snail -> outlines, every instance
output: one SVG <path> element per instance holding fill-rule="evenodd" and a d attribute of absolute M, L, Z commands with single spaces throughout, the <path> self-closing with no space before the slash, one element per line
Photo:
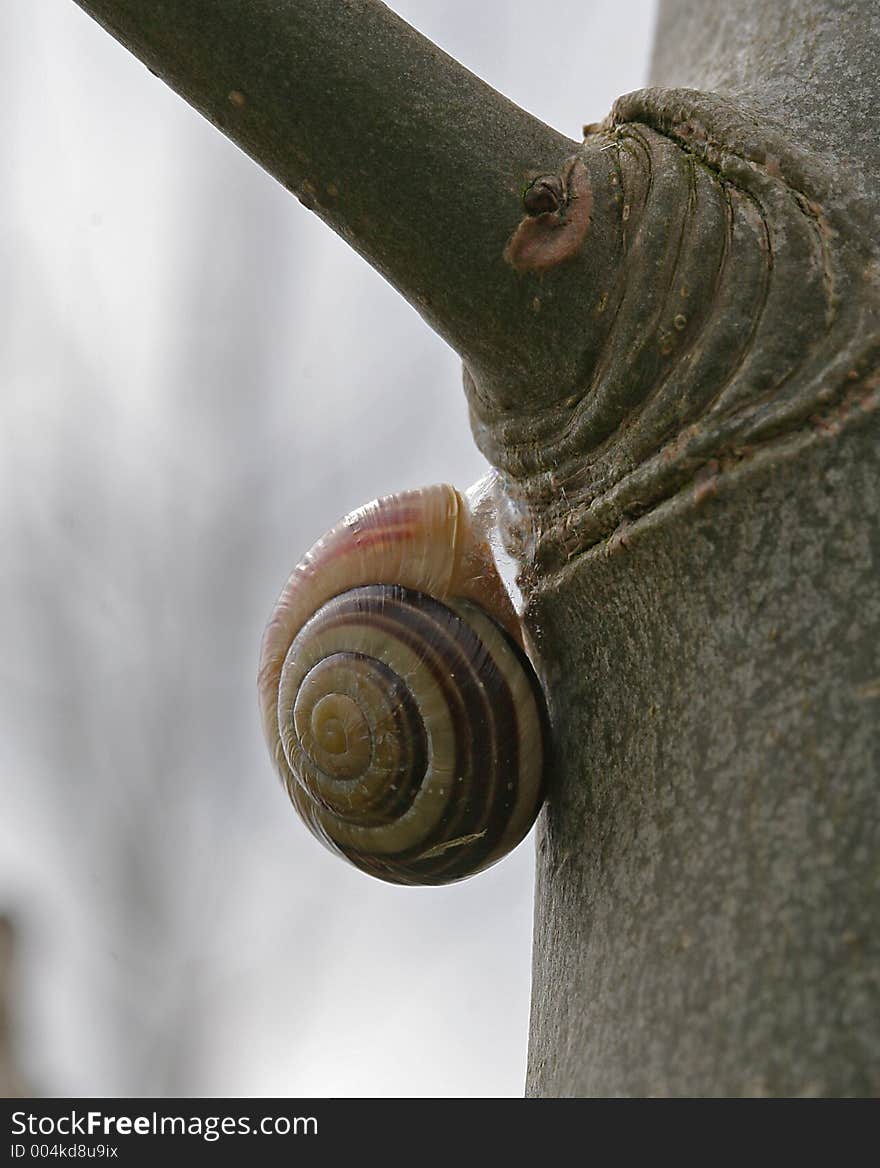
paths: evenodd
<path fill-rule="evenodd" d="M 443 884 L 463 879 L 492 865 L 519 844 L 533 824 L 543 799 L 547 725 L 541 687 L 526 653 L 519 620 L 495 564 L 477 496 L 440 484 L 380 498 L 348 515 L 310 549 L 294 569 L 278 601 L 263 638 L 259 675 L 261 713 L 266 741 L 297 812 L 318 839 L 366 873 L 396 884 Z"/>

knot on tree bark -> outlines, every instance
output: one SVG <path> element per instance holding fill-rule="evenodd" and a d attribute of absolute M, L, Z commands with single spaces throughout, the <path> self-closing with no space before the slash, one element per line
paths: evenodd
<path fill-rule="evenodd" d="M 570 267 L 529 261 L 562 238 L 557 209 L 542 206 L 517 229 L 505 254 L 520 256 L 519 279 L 531 281 L 536 303 L 553 292 L 553 281 L 566 281 L 567 305 L 553 310 L 582 317 L 584 339 L 571 383 L 535 393 L 525 407 L 510 411 L 499 394 L 484 391 L 478 373 L 464 372 L 474 430 L 482 450 L 503 472 L 511 501 L 508 544 L 525 568 L 525 589 L 540 587 L 596 544 L 625 536 L 626 527 L 683 491 L 699 503 L 723 474 L 777 443 L 835 436 L 849 416 L 880 405 L 880 266 L 877 245 L 844 176 L 790 143 L 784 130 L 716 95 L 687 90 L 648 89 L 621 98 L 603 124 L 587 127 L 580 163 L 565 167 L 559 188 L 565 191 L 576 173 L 614 235 L 596 261 L 585 227 L 575 284 Z M 548 200 L 555 187 L 543 176 L 535 196 Z"/>

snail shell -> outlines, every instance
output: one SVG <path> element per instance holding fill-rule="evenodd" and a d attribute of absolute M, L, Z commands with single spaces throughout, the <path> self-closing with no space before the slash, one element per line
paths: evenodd
<path fill-rule="evenodd" d="M 259 685 L 264 734 L 291 799 L 307 826 L 323 843 L 371 875 L 399 884 L 441 884 L 461 879 L 493 864 L 523 840 L 542 802 L 546 719 L 540 687 L 523 648 L 521 627 L 474 514 L 454 487 L 443 484 L 381 498 L 352 513 L 316 543 L 295 568 L 275 608 L 262 642 Z"/>

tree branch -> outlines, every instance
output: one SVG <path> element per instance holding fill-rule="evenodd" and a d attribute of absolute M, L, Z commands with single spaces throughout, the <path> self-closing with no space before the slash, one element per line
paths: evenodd
<path fill-rule="evenodd" d="M 532 290 L 503 257 L 507 241 L 523 213 L 521 198 L 524 185 L 543 172 L 556 172 L 577 146 L 503 97 L 374 0 L 77 0 L 81 7 L 291 191 L 376 267 L 474 368 L 512 373 L 555 361 L 566 345 L 534 312 Z"/>

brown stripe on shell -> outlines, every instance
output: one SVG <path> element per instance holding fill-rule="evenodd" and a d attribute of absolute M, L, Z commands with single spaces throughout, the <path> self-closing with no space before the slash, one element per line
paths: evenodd
<path fill-rule="evenodd" d="M 481 647 L 469 629 L 448 608 L 429 598 L 413 594 L 387 597 L 378 624 L 420 654 L 422 668 L 427 670 L 444 699 L 454 730 L 455 762 L 443 814 L 416 845 L 398 852 L 375 856 L 348 852 L 350 859 L 376 873 L 418 883 L 437 882 L 436 877 L 458 865 L 462 858 L 446 853 L 443 846 L 462 836 L 475 837 L 467 861 L 469 870 L 479 865 L 490 799 L 494 788 L 494 739 L 491 733 L 476 735 L 476 726 L 490 718 L 485 696 L 473 674 L 474 658 L 480 657 Z M 478 786 L 478 777 L 485 780 L 485 790 Z"/>
<path fill-rule="evenodd" d="M 470 627 L 450 609 L 424 596 L 403 594 L 397 614 L 408 621 L 412 647 L 419 646 L 423 662 L 446 697 L 449 708 L 454 710 L 453 722 L 456 732 L 456 772 L 445 815 L 416 847 L 387 858 L 398 872 L 407 871 L 420 883 L 454 879 L 482 865 L 504 833 L 507 822 L 499 796 L 499 748 L 504 748 L 496 723 L 510 725 L 510 774 L 517 775 L 516 713 L 505 677 Z M 513 779 L 514 798 L 508 801 L 508 807 L 514 804 L 516 783 Z M 464 839 L 469 842 L 456 848 L 455 841 Z"/>
<path fill-rule="evenodd" d="M 491 809 L 498 832 L 487 832 L 485 866 L 494 863 L 517 845 L 532 825 L 543 797 L 544 762 L 548 748 L 546 712 L 540 687 L 530 662 L 518 644 L 478 606 L 467 601 L 451 601 L 450 606 L 490 651 L 491 659 L 503 684 L 503 693 L 487 694 L 488 706 L 497 729 L 501 749 L 496 752 L 496 785 L 486 807 Z"/>
<path fill-rule="evenodd" d="M 395 586 L 369 586 L 351 590 L 326 604 L 302 630 L 301 638 L 317 620 L 324 629 L 350 626 L 356 642 L 357 626 L 367 620 L 373 631 L 383 631 L 417 655 L 450 712 L 455 740 L 455 767 L 443 812 L 418 843 L 401 851 L 376 854 L 333 840 L 333 815 L 315 806 L 304 817 L 315 832 L 364 871 L 396 883 L 443 883 L 459 879 L 491 863 L 518 841 L 527 831 L 540 803 L 540 776 L 522 776 L 537 788 L 521 829 L 512 843 L 506 838 L 513 814 L 519 810 L 520 732 L 515 702 L 503 666 L 494 661 L 460 614 L 429 597 Z M 412 783 L 392 796 L 389 804 L 404 814 L 417 799 L 417 775 L 411 772 Z M 516 646 L 503 634 L 516 668 L 531 669 Z M 529 688 L 538 709 L 537 681 Z M 303 812 L 301 797 L 291 790 L 295 802 Z"/>
<path fill-rule="evenodd" d="M 423 882 L 427 873 L 433 881 L 456 879 L 476 867 L 484 866 L 495 851 L 508 826 L 509 814 L 516 805 L 519 785 L 519 734 L 517 713 L 506 674 L 485 648 L 473 628 L 456 613 L 460 623 L 456 627 L 462 635 L 462 650 L 470 668 L 462 675 L 456 673 L 455 686 L 468 720 L 462 727 L 461 743 L 469 749 L 459 762 L 461 781 L 450 806 L 451 817 L 443 823 L 443 831 L 436 830 L 425 838 L 422 847 L 407 857 L 411 871 Z M 480 667 L 474 667 L 474 658 L 479 653 Z"/>
<path fill-rule="evenodd" d="M 386 630 L 389 638 L 399 640 L 420 657 L 422 668 L 428 670 L 451 715 L 456 747 L 455 775 L 446 800 L 447 812 L 415 847 L 379 856 L 349 848 L 340 849 L 358 866 L 384 878 L 424 883 L 436 874 L 452 880 L 451 870 L 460 868 L 463 856 L 441 850 L 452 840 L 470 835 L 478 837 L 466 858 L 469 870 L 491 849 L 497 830 L 487 845 L 489 811 L 494 788 L 493 734 L 475 735 L 475 724 L 491 722 L 491 712 L 484 693 L 472 676 L 472 662 L 483 654 L 475 636 L 453 612 L 434 599 L 394 587 L 357 588 L 337 599 L 340 624 L 346 614 L 360 619 L 368 615 L 373 628 Z M 482 717 L 473 715 L 469 701 L 476 703 Z M 437 852 L 435 859 L 423 860 L 425 853 Z M 482 779 L 483 791 L 476 788 L 477 779 Z"/>
<path fill-rule="evenodd" d="M 368 625 L 371 634 L 385 633 L 388 644 L 397 643 L 405 645 L 418 660 L 420 669 L 427 669 L 444 698 L 444 704 L 451 714 L 457 750 L 467 741 L 467 734 L 462 732 L 464 716 L 460 698 L 449 678 L 450 663 L 461 674 L 467 669 L 467 660 L 447 637 L 448 628 L 431 616 L 431 606 L 435 614 L 450 612 L 438 602 L 422 596 L 425 611 L 420 611 L 413 602 L 418 595 L 393 586 L 369 586 L 350 590 L 322 607 L 304 628 L 292 647 L 293 656 L 302 645 L 301 639 L 319 632 L 326 634 L 339 630 L 357 646 L 359 625 Z M 400 814 L 409 809 L 419 791 L 416 785 L 405 801 L 401 798 Z M 416 696 L 411 694 L 413 705 L 417 706 Z M 396 678 L 402 686 L 407 685 L 403 679 Z M 332 814 L 335 808 L 327 807 Z"/>

